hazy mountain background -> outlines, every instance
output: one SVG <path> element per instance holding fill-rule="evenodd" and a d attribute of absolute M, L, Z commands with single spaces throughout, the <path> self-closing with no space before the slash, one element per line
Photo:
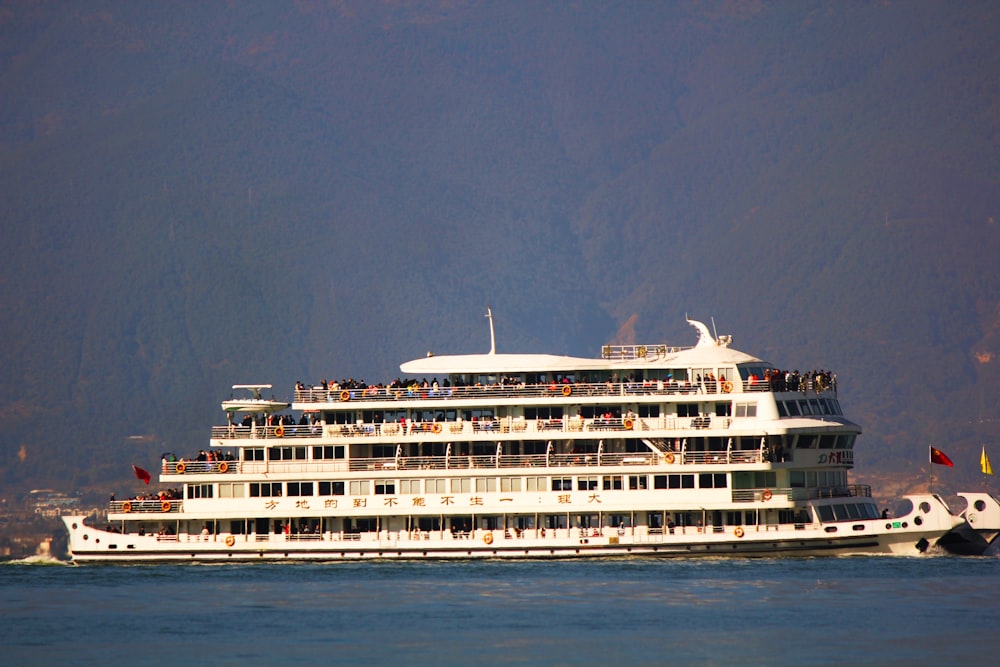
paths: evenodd
<path fill-rule="evenodd" d="M 393 378 L 400 362 L 427 354 L 488 350 L 485 304 L 494 306 L 499 349 L 592 355 L 607 341 L 694 343 L 685 312 L 735 336 L 735 346 L 786 368 L 836 370 L 845 410 L 866 429 L 855 456 L 866 480 L 891 491 L 927 486 L 927 445 L 933 443 L 954 458 L 957 468 L 934 470 L 944 487 L 979 485 L 979 448 L 985 443 L 1000 465 L 1000 228 L 1000 5 L 988 2 L 771 3 L 765 2 L 453 2 L 0 2 L 0 222 L 3 232 L 0 398 L 0 494 L 41 486 L 70 491 L 131 487 L 129 463 L 155 467 L 161 451 L 192 452 L 205 445 L 232 383 L 273 382 L 278 396 L 289 396 L 293 382 L 333 377 Z"/>

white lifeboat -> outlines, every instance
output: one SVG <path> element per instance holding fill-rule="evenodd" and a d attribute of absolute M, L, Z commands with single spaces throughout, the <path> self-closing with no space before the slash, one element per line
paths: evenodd
<path fill-rule="evenodd" d="M 269 383 L 262 385 L 232 385 L 234 394 L 230 399 L 222 402 L 221 406 L 224 411 L 231 414 L 236 413 L 269 413 L 281 411 L 289 407 L 290 403 L 278 401 L 273 398 L 267 399 L 262 397 L 262 390 L 273 388 Z M 246 392 L 245 396 L 236 396 L 236 392 Z"/>

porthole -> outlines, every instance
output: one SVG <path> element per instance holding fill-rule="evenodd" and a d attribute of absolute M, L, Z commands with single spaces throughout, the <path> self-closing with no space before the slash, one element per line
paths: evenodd
<path fill-rule="evenodd" d="M 85 535 L 84 533 L 83 538 L 85 541 L 89 539 L 89 537 L 86 533 Z"/>
<path fill-rule="evenodd" d="M 76 523 L 73 523 L 71 526 L 73 530 L 76 530 L 78 527 Z"/>
<path fill-rule="evenodd" d="M 976 510 L 981 512 L 985 510 L 986 508 L 986 502 L 981 499 L 975 501 L 974 506 Z"/>
<path fill-rule="evenodd" d="M 918 516 L 914 518 L 914 524 L 918 526 L 922 525 L 923 521 L 922 517 Z"/>
<path fill-rule="evenodd" d="M 931 508 L 929 503 L 925 501 L 925 502 L 920 503 L 919 507 L 920 511 L 926 514 L 930 512 Z"/>

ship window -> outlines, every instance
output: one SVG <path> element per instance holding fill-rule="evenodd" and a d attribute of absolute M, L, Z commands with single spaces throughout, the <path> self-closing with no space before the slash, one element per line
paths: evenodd
<path fill-rule="evenodd" d="M 450 489 L 452 493 L 470 493 L 471 489 L 471 480 L 467 478 L 452 478 L 450 481 Z"/>
<path fill-rule="evenodd" d="M 695 417 L 700 416 L 699 407 L 699 403 L 677 403 L 677 413 L 678 417 Z"/>
<path fill-rule="evenodd" d="M 667 489 L 667 475 L 654 475 L 653 480 L 653 489 Z"/>
<path fill-rule="evenodd" d="M 797 403 L 800 411 L 803 416 L 808 416 L 813 414 L 810 407 L 808 400 L 799 400 Z"/>
<path fill-rule="evenodd" d="M 204 498 L 213 498 L 213 484 L 195 484 L 193 485 L 188 485 L 187 490 L 187 498 L 191 499 Z"/>
<path fill-rule="evenodd" d="M 551 490 L 556 491 L 572 491 L 572 478 L 559 478 L 553 477 L 551 481 Z"/>
<path fill-rule="evenodd" d="M 370 495 L 370 480 L 357 480 L 355 481 L 351 481 L 349 485 L 350 495 L 354 496 L 363 495 Z"/>
<path fill-rule="evenodd" d="M 521 481 L 521 477 L 502 477 L 500 480 L 500 488 L 501 492 L 520 492 L 522 487 Z"/>
<path fill-rule="evenodd" d="M 789 416 L 800 416 L 801 414 L 797 401 L 791 400 L 788 401 L 779 402 L 786 407 L 788 412 Z"/>
<path fill-rule="evenodd" d="M 561 419 L 563 416 L 563 407 L 539 407 L 537 408 L 525 408 L 524 415 L 526 419 Z"/>
<path fill-rule="evenodd" d="M 426 493 L 431 494 L 446 494 L 446 484 L 447 480 L 443 479 L 427 479 L 425 483 Z"/>
<path fill-rule="evenodd" d="M 313 452 L 313 460 L 336 459 L 343 459 L 345 456 L 344 446 L 315 446 L 312 448 Z"/>
<path fill-rule="evenodd" d="M 777 401 L 777 409 L 780 417 L 789 417 L 785 401 Z M 738 403 L 737 408 L 737 417 L 742 416 L 746 416 L 740 414 L 740 406 Z"/>
<path fill-rule="evenodd" d="M 547 491 L 547 478 L 543 477 L 528 477 L 526 480 L 526 490 L 530 492 Z"/>
<path fill-rule="evenodd" d="M 820 518 L 822 522 L 832 522 L 835 520 L 833 510 L 830 506 L 824 506 L 826 505 L 817 507 Z"/>
<path fill-rule="evenodd" d="M 736 403 L 735 408 L 735 417 L 756 417 L 756 403 Z M 779 413 L 782 416 L 787 416 L 782 408 L 783 403 L 779 401 Z"/>
<path fill-rule="evenodd" d="M 790 486 L 793 488 L 805 488 L 805 474 L 801 471 L 790 471 Z"/>
<path fill-rule="evenodd" d="M 672 474 L 667 476 L 668 489 L 691 489 L 695 488 L 695 480 L 693 474 Z"/>
<path fill-rule="evenodd" d="M 319 494 L 320 496 L 341 495 L 345 495 L 345 483 L 342 481 L 322 481 L 318 483 Z"/>
<path fill-rule="evenodd" d="M 850 504 L 846 506 L 850 518 L 855 520 L 865 518 L 862 514 L 861 510 L 857 504 Z"/>
<path fill-rule="evenodd" d="M 594 476 L 580 476 L 577 481 L 577 486 L 578 490 L 596 490 L 598 487 L 598 477 Z"/>
<path fill-rule="evenodd" d="M 720 402 L 715 404 L 715 415 L 721 417 L 727 417 L 732 416 L 732 402 Z"/>
<path fill-rule="evenodd" d="M 282 497 L 282 483 L 278 482 L 265 482 L 261 483 L 250 483 L 250 497 Z"/>
<path fill-rule="evenodd" d="M 704 473 L 699 475 L 699 488 L 727 488 L 727 477 L 725 473 Z"/>
<path fill-rule="evenodd" d="M 287 482 L 287 496 L 312 496 L 314 487 L 312 482 Z"/>
<path fill-rule="evenodd" d="M 648 477 L 645 475 L 628 475 L 629 485 L 629 490 L 646 490 L 648 487 Z"/>
<path fill-rule="evenodd" d="M 263 448 L 248 448 L 243 450 L 243 461 L 265 461 Z"/>
<path fill-rule="evenodd" d="M 603 490 L 622 490 L 623 486 L 622 477 L 617 475 L 612 476 L 602 476 L 602 486 Z"/>
<path fill-rule="evenodd" d="M 819 449 L 832 449 L 836 442 L 837 437 L 834 435 L 822 435 L 820 438 L 820 442 Z"/>
<path fill-rule="evenodd" d="M 242 498 L 245 494 L 245 484 L 241 483 L 219 483 L 219 498 Z"/>
<path fill-rule="evenodd" d="M 268 450 L 268 459 L 271 461 L 294 460 L 306 460 L 307 447 L 302 447 L 270 447 Z"/>
<path fill-rule="evenodd" d="M 476 492 L 497 492 L 497 479 L 493 477 L 488 477 L 486 478 L 476 478 L 475 482 Z"/>
<path fill-rule="evenodd" d="M 655 418 L 660 416 L 660 405 L 651 405 L 643 404 L 638 406 L 638 416 L 641 418 Z"/>
<path fill-rule="evenodd" d="M 375 480 L 375 495 L 394 495 L 396 487 L 395 480 Z"/>
<path fill-rule="evenodd" d="M 403 479 L 399 481 L 400 494 L 420 494 L 420 479 Z"/>

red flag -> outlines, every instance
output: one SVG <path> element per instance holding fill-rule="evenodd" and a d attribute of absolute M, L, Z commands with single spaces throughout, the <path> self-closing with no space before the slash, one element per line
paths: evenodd
<path fill-rule="evenodd" d="M 136 477 L 145 482 L 148 486 L 149 482 L 150 484 L 151 476 L 149 472 L 133 464 L 132 467 Z"/>
<path fill-rule="evenodd" d="M 930 463 L 944 465 L 950 467 L 954 467 L 953 462 L 942 452 L 934 447 L 930 447 Z"/>

